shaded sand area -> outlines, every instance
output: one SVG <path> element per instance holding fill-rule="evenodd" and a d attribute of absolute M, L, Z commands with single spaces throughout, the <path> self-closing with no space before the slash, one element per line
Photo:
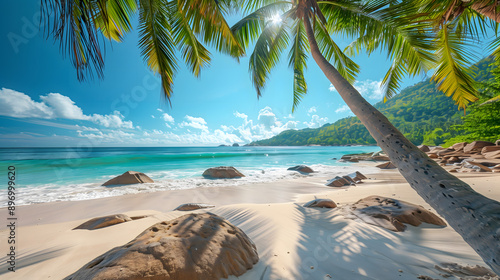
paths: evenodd
<path fill-rule="evenodd" d="M 2 255 L 0 266 L 0 279 L 61 279 L 71 274 L 96 257 L 117 246 L 124 245 L 153 224 L 191 213 L 210 212 L 219 215 L 244 231 L 256 245 L 260 260 L 255 266 L 240 277 L 230 276 L 229 279 L 255 280 L 260 279 L 415 279 L 423 275 L 437 279 L 459 279 L 460 271 L 467 273 L 461 266 L 486 266 L 477 254 L 451 228 L 425 224 L 415 227 L 408 225 L 405 232 L 395 232 L 376 226 L 367 224 L 349 213 L 349 205 L 372 194 L 403 200 L 431 209 L 410 187 L 396 170 L 384 170 L 375 174 L 366 174 L 368 178 L 356 186 L 333 188 L 325 186 L 327 178 L 306 176 L 296 180 L 220 188 L 207 188 L 128 195 L 84 201 L 59 202 L 22 206 L 17 209 L 18 225 L 17 231 L 18 253 L 15 273 L 7 272 L 6 256 Z M 493 199 L 500 200 L 500 173 L 459 173 L 459 177 L 468 183 L 477 191 Z M 71 230 L 90 219 L 110 214 L 122 214 L 147 217 L 94 230 Z M 315 198 L 331 198 L 339 207 L 334 209 L 318 208 L 306 208 L 301 205 Z M 171 211 L 181 204 L 191 202 L 212 204 L 217 207 L 188 212 Z M 7 252 L 7 232 L 4 228 L 0 233 L 0 252 Z M 1 218 L 6 221 L 6 210 L 2 209 Z M 498 279 L 489 278 L 462 278 L 464 279 Z"/>

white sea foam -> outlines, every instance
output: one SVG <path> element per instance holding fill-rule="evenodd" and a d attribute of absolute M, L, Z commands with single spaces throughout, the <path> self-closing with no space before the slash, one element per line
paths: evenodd
<path fill-rule="evenodd" d="M 282 168 L 274 167 L 259 169 L 252 169 L 238 168 L 246 177 L 235 179 L 223 179 L 211 180 L 203 178 L 200 174 L 200 170 L 180 170 L 164 172 L 152 172 L 148 174 L 156 183 L 124 185 L 113 187 L 106 187 L 102 186 L 98 183 L 74 184 L 59 185 L 51 184 L 32 186 L 29 185 L 25 187 L 17 189 L 16 204 L 21 205 L 59 201 L 72 201 L 85 200 L 122 195 L 172 190 L 188 189 L 206 187 L 224 187 L 258 183 L 271 182 L 282 180 L 291 180 L 311 176 L 323 176 L 332 178 L 338 175 L 343 175 L 357 171 L 364 173 L 375 173 L 379 169 L 372 167 L 366 167 L 343 165 L 345 166 L 333 166 L 317 164 L 309 166 L 317 172 L 308 175 L 304 175 L 293 171 L 289 171 L 284 167 Z M 0 204 L 3 208 L 7 205 L 7 201 L 5 197 L 1 197 Z M 102 177 L 102 183 L 113 177 Z"/>

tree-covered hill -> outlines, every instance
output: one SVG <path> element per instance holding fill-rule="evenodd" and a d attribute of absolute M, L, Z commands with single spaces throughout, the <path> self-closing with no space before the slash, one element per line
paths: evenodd
<path fill-rule="evenodd" d="M 447 139 L 455 136 L 456 132 L 451 128 L 455 125 L 461 124 L 464 111 L 458 111 L 457 107 L 451 99 L 436 89 L 435 83 L 427 80 L 404 89 L 397 95 L 385 102 L 380 102 L 375 105 L 409 140 L 416 144 L 422 144 L 437 145 L 442 143 Z M 361 123 L 357 117 L 348 117 L 316 129 L 287 130 L 272 138 L 253 142 L 249 145 L 268 146 L 328 145 L 366 144 L 376 144 L 375 140 L 370 136 L 367 130 Z M 473 69 L 476 74 L 476 81 L 485 82 L 492 79 L 492 58 L 486 58 L 474 65 Z"/>

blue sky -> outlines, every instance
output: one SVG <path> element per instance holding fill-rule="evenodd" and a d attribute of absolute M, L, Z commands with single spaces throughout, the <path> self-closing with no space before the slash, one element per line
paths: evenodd
<path fill-rule="evenodd" d="M 4 1 L 0 10 L 0 125 L 0 147 L 25 146 L 193 146 L 244 143 L 271 137 L 286 129 L 297 129 L 321 126 L 352 114 L 337 93 L 331 90 L 329 82 L 310 57 L 307 71 L 308 93 L 292 116 L 292 71 L 287 66 L 287 58 L 283 57 L 282 62 L 273 72 L 262 97 L 258 100 L 251 83 L 248 71 L 248 58 L 242 58 L 239 64 L 232 58 L 217 54 L 214 50 L 210 67 L 203 71 L 200 78 L 195 78 L 182 63 L 175 80 L 171 108 L 161 96 L 160 81 L 148 69 L 141 57 L 137 44 L 137 31 L 128 34 L 123 43 L 108 43 L 106 49 L 104 79 L 79 82 L 69 59 L 64 59 L 57 44 L 51 39 L 47 40 L 38 28 L 39 15 L 39 0 Z M 384 54 L 368 57 L 363 55 L 353 58 L 361 67 L 361 72 L 355 85 L 370 102 L 374 103 L 383 99 L 378 85 L 389 65 Z M 408 86 L 425 78 L 419 77 L 415 79 L 405 79 L 404 86 Z M 347 41 L 339 39 L 340 45 L 347 45 Z"/>

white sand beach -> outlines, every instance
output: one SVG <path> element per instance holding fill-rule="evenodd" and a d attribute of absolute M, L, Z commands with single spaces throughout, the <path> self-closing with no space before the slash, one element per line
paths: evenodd
<path fill-rule="evenodd" d="M 115 247 L 127 243 L 153 224 L 178 217 L 193 212 L 171 211 L 182 203 L 194 202 L 215 204 L 215 208 L 192 211 L 197 212 L 207 211 L 217 214 L 243 230 L 253 241 L 257 248 L 260 260 L 253 268 L 238 278 L 232 275 L 229 279 L 251 280 L 256 279 L 415 279 L 423 275 L 442 280 L 445 273 L 434 266 L 449 263 L 456 263 L 463 266 L 486 266 L 481 259 L 452 228 L 423 224 L 417 227 L 409 226 L 405 232 L 393 232 L 377 226 L 367 224 L 349 215 L 346 206 L 370 195 L 379 195 L 403 200 L 430 208 L 415 192 L 396 170 L 383 170 L 378 173 L 368 175 L 364 183 L 349 187 L 333 188 L 325 186 L 326 178 L 320 176 L 268 183 L 215 188 L 204 188 L 129 195 L 81 201 L 54 202 L 17 207 L 18 226 L 16 230 L 17 250 L 16 272 L 7 272 L 7 258 L 3 253 L 0 266 L 0 279 L 61 279 L 71 274 L 96 257 Z M 492 199 L 500 200 L 500 173 L 459 173 L 458 177 L 471 185 L 475 190 Z M 148 217 L 95 230 L 71 230 L 89 219 L 110 214 L 126 214 L 130 216 L 150 215 Z M 331 198 L 339 207 L 334 209 L 304 208 L 303 203 L 315 198 Z M 0 230 L 1 252 L 7 252 L 7 229 Z M 1 209 L 2 219 L 6 221 L 7 210 Z"/>

